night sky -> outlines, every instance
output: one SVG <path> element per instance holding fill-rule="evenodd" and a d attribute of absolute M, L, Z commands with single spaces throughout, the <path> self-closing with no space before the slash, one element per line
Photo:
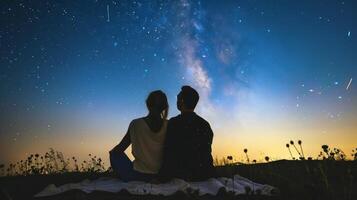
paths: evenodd
<path fill-rule="evenodd" d="M 31 153 L 44 153 L 50 146 L 69 156 L 73 155 L 83 157 L 90 153 L 98 155 L 107 160 L 107 152 L 122 138 L 130 121 L 146 114 L 145 98 L 151 90 L 161 89 L 168 95 L 170 106 L 169 117 L 179 114 L 176 108 L 176 95 L 184 84 L 192 85 L 202 95 L 196 112 L 209 121 L 215 133 L 213 155 L 220 157 L 232 155 L 238 158 L 242 157 L 242 148 L 248 148 L 251 157 L 258 160 L 267 154 L 273 158 L 290 158 L 284 144 L 291 139 L 302 139 L 306 154 L 316 157 L 322 144 L 342 148 L 348 156 L 357 145 L 357 92 L 356 88 L 357 74 L 357 1 L 287 1 L 283 0 L 253 1 L 99 1 L 16 1 L 4 0 L 0 5 L 0 163 L 19 160 Z"/>

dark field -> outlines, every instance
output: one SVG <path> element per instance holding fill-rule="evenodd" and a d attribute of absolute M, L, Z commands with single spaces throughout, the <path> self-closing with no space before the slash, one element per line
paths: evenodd
<path fill-rule="evenodd" d="M 216 167 L 219 175 L 229 177 L 233 174 L 237 173 L 256 182 L 272 185 L 280 189 L 280 194 L 274 197 L 267 197 L 251 195 L 237 196 L 235 197 L 222 191 L 218 196 L 214 197 L 207 196 L 199 197 L 193 195 L 177 194 L 171 197 L 149 196 L 135 196 L 127 194 L 125 191 L 115 194 L 102 192 L 95 192 L 90 194 L 86 194 L 80 191 L 72 191 L 60 195 L 44 198 L 35 198 L 32 196 L 39 192 L 49 184 L 53 183 L 57 186 L 67 183 L 74 182 L 79 182 L 86 178 L 93 179 L 104 176 L 113 176 L 113 174 L 106 172 L 102 173 L 90 172 L 68 172 L 59 174 L 43 175 L 15 176 L 0 177 L 1 194 L 0 199 L 11 199 L 15 200 L 20 199 L 352 199 L 357 199 L 357 161 L 314 160 L 296 161 L 279 160 L 267 163 L 231 165 Z"/>

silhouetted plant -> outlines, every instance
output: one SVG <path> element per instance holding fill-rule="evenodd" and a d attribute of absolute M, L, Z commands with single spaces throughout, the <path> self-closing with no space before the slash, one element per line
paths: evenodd
<path fill-rule="evenodd" d="M 28 175 L 61 173 L 70 172 L 87 172 L 94 173 L 107 171 L 111 168 L 105 168 L 102 159 L 92 155 L 93 154 L 88 154 L 89 159 L 79 162 L 76 157 L 67 158 L 60 152 L 51 148 L 43 155 L 37 153 L 35 154 L 30 154 L 27 158 L 15 163 L 11 163 L 7 166 L 0 164 L 0 176 Z M 322 150 L 317 158 L 332 160 L 346 160 L 346 155 L 340 148 L 331 148 L 327 145 L 321 145 Z M 221 159 L 215 158 L 214 163 L 215 166 L 232 165 L 234 160 L 233 156 L 228 156 Z M 290 144 L 295 147 L 296 152 L 300 155 L 300 159 L 305 159 L 302 146 L 302 141 L 298 139 L 298 145 L 299 143 L 301 154 L 293 143 L 295 142 L 291 140 L 286 146 L 292 159 L 295 159 L 290 149 Z M 352 150 L 352 154 L 351 155 L 353 160 L 357 160 L 357 148 Z M 248 149 L 245 148 L 244 151 L 247 163 L 251 163 L 248 154 Z M 270 162 L 269 155 L 264 157 L 265 162 Z M 254 159 L 252 163 L 256 164 L 258 162 Z M 312 156 L 306 159 L 313 160 Z M 238 161 L 234 164 L 240 164 Z"/>
<path fill-rule="evenodd" d="M 234 192 L 234 178 L 235 172 L 233 172 L 232 175 L 231 180 L 232 178 L 232 186 Z M 227 159 L 231 161 L 233 165 L 233 156 L 227 156 Z"/>
<path fill-rule="evenodd" d="M 84 165 L 82 165 L 82 170 L 88 172 L 98 172 L 105 171 L 104 164 L 103 166 L 102 160 L 101 158 L 97 158 L 95 155 L 93 158 L 91 154 L 89 154 L 89 160 L 85 161 L 83 161 L 84 163 Z"/>
<path fill-rule="evenodd" d="M 288 142 L 286 145 L 286 147 L 287 147 L 289 152 L 292 159 L 295 160 L 295 158 L 294 158 L 290 149 L 290 146 Z"/>
<path fill-rule="evenodd" d="M 292 141 L 291 139 L 290 143 L 294 148 L 298 154 L 299 156 L 300 159 L 302 156 L 301 154 L 294 143 L 293 139 Z"/>
<path fill-rule="evenodd" d="M 250 163 L 249 157 L 247 153 L 248 152 L 248 148 L 247 150 L 245 147 L 244 152 L 246 156 L 247 163 Z"/>
<path fill-rule="evenodd" d="M 301 156 L 300 159 L 303 160 L 305 159 L 305 157 L 302 146 L 302 141 L 300 140 L 298 140 L 298 144 L 300 147 L 301 152 Z"/>
<path fill-rule="evenodd" d="M 324 161 L 325 159 L 332 160 L 344 160 L 346 159 L 346 155 L 345 154 L 341 149 L 337 148 L 330 149 L 328 145 L 322 145 L 322 150 L 324 151 L 321 151 L 318 157 L 323 159 Z"/>
<path fill-rule="evenodd" d="M 357 149 L 356 147 L 353 151 L 352 149 L 352 154 L 351 155 L 354 161 L 356 161 L 357 159 Z"/>
<path fill-rule="evenodd" d="M 79 167 L 77 161 L 77 160 L 73 155 L 72 159 L 74 162 L 74 171 L 78 172 L 79 171 Z"/>
<path fill-rule="evenodd" d="M 269 162 L 270 158 L 267 156 L 265 156 L 265 161 L 268 162 Z"/>
<path fill-rule="evenodd" d="M 6 175 L 4 171 L 5 166 L 0 167 L 2 173 L 0 174 L 9 176 L 20 175 L 24 175 L 49 174 L 57 173 L 74 172 L 102 172 L 106 171 L 102 159 L 95 156 L 88 161 L 83 161 L 81 170 L 79 167 L 78 160 L 74 157 L 72 157 L 72 164 L 73 168 L 71 168 L 71 159 L 69 158 L 66 159 L 62 153 L 51 148 L 44 156 L 37 153 L 29 155 L 26 160 L 21 160 L 14 164 L 10 163 L 6 170 Z"/>
<path fill-rule="evenodd" d="M 227 160 L 230 161 L 230 164 L 233 164 L 233 156 L 227 156 Z"/>

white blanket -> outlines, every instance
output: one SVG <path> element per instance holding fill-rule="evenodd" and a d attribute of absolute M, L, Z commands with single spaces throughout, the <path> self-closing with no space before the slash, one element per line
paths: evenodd
<path fill-rule="evenodd" d="M 91 181 L 87 179 L 78 183 L 70 183 L 57 187 L 53 184 L 49 185 L 42 191 L 34 196 L 37 197 L 41 197 L 59 194 L 70 190 L 77 189 L 87 193 L 90 193 L 94 191 L 102 191 L 116 193 L 122 190 L 125 190 L 134 195 L 161 195 L 168 196 L 180 191 L 187 193 L 196 193 L 201 196 L 206 194 L 211 195 L 217 195 L 218 191 L 223 188 L 228 192 L 233 192 L 235 195 L 251 193 L 254 191 L 255 194 L 268 195 L 273 195 L 275 189 L 274 187 L 253 182 L 246 178 L 236 175 L 231 178 L 219 177 L 221 178 L 213 178 L 200 182 L 189 182 L 179 179 L 175 179 L 167 183 L 161 184 L 154 184 L 136 181 L 128 182 L 124 182 L 118 179 L 106 177 L 104 177 Z"/>

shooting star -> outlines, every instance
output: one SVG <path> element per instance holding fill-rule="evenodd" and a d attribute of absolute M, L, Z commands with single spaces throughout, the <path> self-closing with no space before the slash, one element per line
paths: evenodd
<path fill-rule="evenodd" d="M 107 5 L 107 22 L 110 22 L 110 18 L 109 5 Z"/>
<path fill-rule="evenodd" d="M 349 82 L 346 88 L 346 90 L 349 90 L 350 86 L 352 82 L 352 78 L 350 78 Z"/>

